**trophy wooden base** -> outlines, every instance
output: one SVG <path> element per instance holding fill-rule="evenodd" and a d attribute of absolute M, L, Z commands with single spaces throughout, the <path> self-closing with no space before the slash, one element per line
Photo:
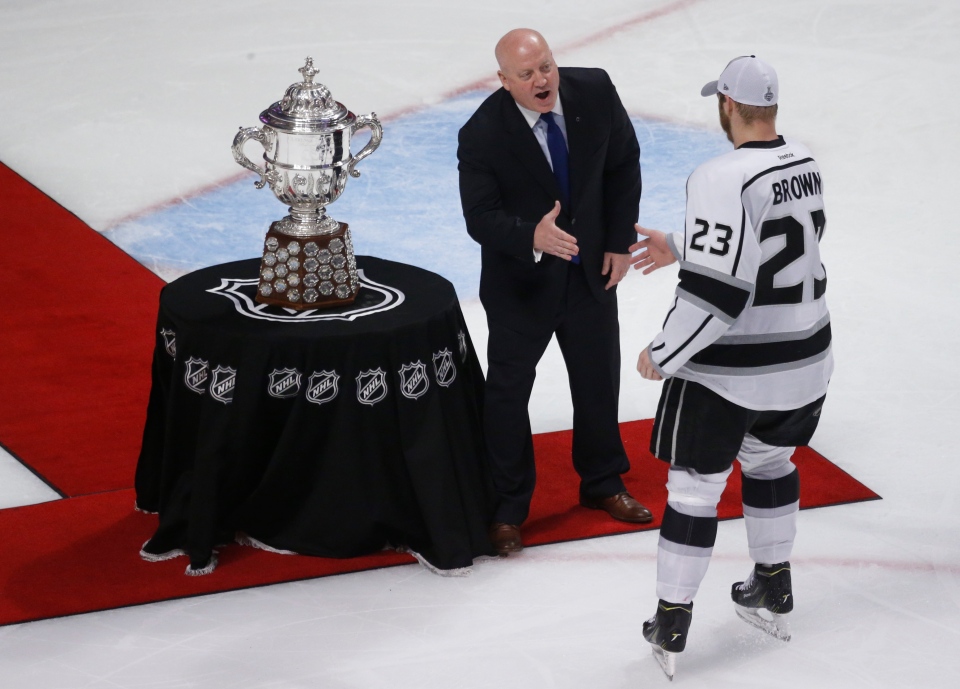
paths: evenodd
<path fill-rule="evenodd" d="M 349 227 L 346 223 L 340 223 L 339 229 L 331 234 L 304 236 L 293 236 L 277 230 L 283 221 L 272 223 L 265 237 L 256 302 L 297 310 L 332 308 L 351 304 L 356 298 L 360 285 Z"/>

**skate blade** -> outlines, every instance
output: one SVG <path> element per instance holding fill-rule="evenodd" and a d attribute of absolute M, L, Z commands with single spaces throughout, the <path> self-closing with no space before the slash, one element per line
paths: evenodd
<path fill-rule="evenodd" d="M 761 616 L 757 609 L 747 608 L 735 603 L 735 609 L 738 616 L 747 623 L 776 638 L 785 641 L 790 641 L 791 635 L 785 615 L 781 615 L 767 612 L 770 615 L 771 619 Z"/>
<path fill-rule="evenodd" d="M 668 652 L 656 645 L 652 645 L 652 653 L 658 662 L 662 670 L 669 680 L 672 681 L 675 673 L 675 653 Z"/>

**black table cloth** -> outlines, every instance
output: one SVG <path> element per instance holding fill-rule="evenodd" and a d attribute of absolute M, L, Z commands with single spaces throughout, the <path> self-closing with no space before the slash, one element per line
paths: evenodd
<path fill-rule="evenodd" d="M 493 506 L 493 492 L 483 457 L 481 418 L 483 377 L 452 285 L 440 276 L 415 267 L 368 257 L 357 257 L 362 286 L 355 304 L 330 310 L 296 311 L 254 303 L 259 260 L 245 260 L 199 270 L 170 283 L 161 291 L 150 400 L 135 482 L 138 508 L 159 514 L 159 528 L 141 553 L 151 560 L 186 552 L 193 574 L 213 569 L 215 546 L 232 542 L 239 531 L 274 549 L 319 556 L 348 557 L 376 551 L 388 545 L 409 547 L 442 571 L 469 566 L 475 556 L 492 553 L 486 533 Z"/>

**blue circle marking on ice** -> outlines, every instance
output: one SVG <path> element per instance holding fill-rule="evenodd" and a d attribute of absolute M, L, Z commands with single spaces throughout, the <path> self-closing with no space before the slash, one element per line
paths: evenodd
<path fill-rule="evenodd" d="M 358 166 L 363 176 L 349 181 L 342 197 L 327 209 L 331 216 L 350 225 L 356 253 L 411 264 L 442 275 L 453 283 L 460 299 L 475 299 L 479 291 L 480 248 L 466 233 L 460 205 L 456 154 L 458 130 L 487 96 L 487 92 L 473 92 L 385 123 L 382 146 Z M 267 227 L 288 212 L 268 190 L 254 189 L 252 172 L 250 177 L 200 195 L 189 200 L 125 222 L 104 233 L 110 240 L 154 272 L 181 274 L 210 265 L 259 256 Z M 670 232 L 683 226 L 686 179 L 698 164 L 731 148 L 722 133 L 680 124 L 633 117 L 641 147 L 643 187 L 639 224 Z"/>

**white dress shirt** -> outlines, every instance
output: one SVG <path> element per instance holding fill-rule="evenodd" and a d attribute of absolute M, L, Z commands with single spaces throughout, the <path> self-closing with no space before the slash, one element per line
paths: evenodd
<path fill-rule="evenodd" d="M 518 108 L 530 127 L 542 150 L 551 169 L 553 169 L 553 165 L 547 142 L 547 124 L 540 119 L 540 113 L 526 108 L 517 103 Z M 560 129 L 569 150 L 568 138 L 563 113 L 562 104 L 558 96 L 552 110 L 555 121 Z M 542 256 L 542 252 L 534 249 L 535 262 L 539 262 Z"/>

